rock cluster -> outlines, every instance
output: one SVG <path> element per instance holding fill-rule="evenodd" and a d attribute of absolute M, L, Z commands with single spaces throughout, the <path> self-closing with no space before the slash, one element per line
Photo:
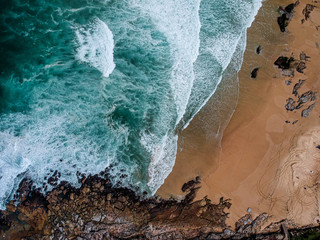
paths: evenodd
<path fill-rule="evenodd" d="M 16 201 L 10 202 L 7 206 L 7 210 L 0 213 L 0 232 L 4 239 L 61 239 L 147 239 L 189 238 L 208 235 L 212 232 L 222 232 L 226 228 L 225 221 L 228 215 L 225 210 L 231 207 L 230 201 L 221 199 L 219 203 L 214 204 L 207 198 L 198 201 L 194 201 L 200 182 L 199 177 L 185 184 L 182 189 L 186 194 L 182 200 L 164 200 L 157 197 L 143 200 L 135 195 L 131 190 L 119 188 L 113 188 L 109 179 L 96 176 L 83 177 L 81 188 L 75 188 L 64 182 L 57 186 L 45 196 L 32 187 L 32 182 L 26 179 L 21 182 Z M 17 229 L 18 225 L 23 226 Z"/>
<path fill-rule="evenodd" d="M 303 9 L 302 14 L 304 15 L 304 19 L 301 20 L 301 23 L 303 23 L 309 19 L 310 17 L 311 12 L 313 11 L 316 6 L 315 6 L 311 4 L 306 4 L 306 7 Z"/>
<path fill-rule="evenodd" d="M 317 92 L 310 90 L 299 95 L 298 91 L 301 87 L 304 84 L 305 80 L 299 79 L 297 83 L 293 87 L 292 93 L 295 97 L 290 97 L 286 99 L 285 109 L 288 111 L 292 111 L 300 109 L 310 102 L 309 106 L 305 106 L 307 107 L 301 111 L 301 117 L 308 117 L 310 113 L 313 109 L 315 105 L 315 101 L 317 97 Z M 306 63 L 310 57 L 305 54 L 307 53 L 301 52 L 300 55 L 300 60 L 297 60 L 292 57 L 281 56 L 273 63 L 277 66 L 282 70 L 284 75 L 289 76 L 294 76 L 294 72 L 295 70 L 300 73 L 303 74 L 304 69 L 306 69 Z M 286 80 L 286 85 L 291 85 L 292 81 L 290 80 Z M 286 73 L 290 70 L 290 74 Z"/>
<path fill-rule="evenodd" d="M 227 238 L 238 239 L 252 237 L 256 239 L 282 239 L 281 226 L 276 224 L 268 227 L 268 231 L 262 228 L 269 217 L 265 212 L 253 220 L 250 212 L 237 222 L 235 231 L 230 230 L 225 223 L 229 213 L 224 212 L 231 207 L 230 200 L 220 199 L 219 203 L 214 204 L 206 197 L 198 201 L 194 201 L 201 182 L 199 177 L 184 184 L 181 190 L 186 194 L 180 201 L 173 199 L 165 200 L 157 197 L 142 199 L 134 194 L 131 190 L 122 188 L 113 188 L 109 179 L 97 175 L 81 178 L 81 187 L 75 188 L 63 181 L 45 196 L 33 187 L 32 181 L 26 179 L 22 181 L 16 196 L 17 200 L 9 203 L 6 211 L 0 211 L 0 239 L 48 240 L 53 239 L 75 239 L 79 240 L 86 239 L 205 239 L 223 239 Z"/>

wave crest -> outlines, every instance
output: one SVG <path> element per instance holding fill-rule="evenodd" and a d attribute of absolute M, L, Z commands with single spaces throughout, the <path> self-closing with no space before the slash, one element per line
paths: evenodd
<path fill-rule="evenodd" d="M 80 61 L 85 62 L 97 69 L 104 75 L 102 76 L 108 77 L 113 71 L 115 67 L 115 64 L 113 60 L 113 54 L 114 44 L 113 35 L 111 31 L 108 26 L 104 22 L 97 18 L 94 22 L 85 27 L 81 27 L 76 30 L 76 34 L 77 40 L 79 47 L 78 47 L 76 56 Z"/>

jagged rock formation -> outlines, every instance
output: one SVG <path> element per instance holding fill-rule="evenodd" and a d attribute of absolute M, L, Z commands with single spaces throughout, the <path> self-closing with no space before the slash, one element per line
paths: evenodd
<path fill-rule="evenodd" d="M 142 200 L 131 191 L 126 189 L 113 188 L 109 180 L 96 176 L 81 179 L 82 183 L 80 188 L 71 187 L 68 183 L 62 183 L 44 196 L 36 190 L 32 190 L 32 182 L 28 180 L 23 180 L 16 196 L 18 201 L 12 201 L 7 206 L 7 211 L 2 211 L 0 226 L 2 239 L 19 239 L 23 237 L 27 239 L 114 239 L 122 238 L 133 239 L 146 238 L 151 239 L 172 237 L 176 238 L 195 237 L 215 232 L 222 232 L 226 226 L 225 221 L 228 215 L 225 211 L 231 206 L 230 201 L 221 199 L 219 203 L 213 204 L 209 199 L 205 198 L 199 201 L 193 201 L 199 188 L 200 181 L 199 177 L 185 184 L 182 189 L 186 194 L 181 201 L 172 199 L 166 200 L 155 197 L 150 199 Z"/>
<path fill-rule="evenodd" d="M 26 179 L 22 181 L 16 196 L 18 200 L 9 202 L 6 211 L 0 211 L 0 239 L 24 239 L 28 240 L 67 239 L 102 239 L 213 239 L 240 239 L 244 238 L 265 239 L 282 239 L 284 234 L 280 231 L 284 225 L 287 229 L 296 228 L 295 224 L 285 220 L 278 223 L 274 223 L 263 229 L 262 226 L 269 218 L 268 214 L 264 213 L 253 219 L 250 213 L 241 218 L 236 224 L 235 232 L 228 228 L 225 223 L 228 216 L 227 210 L 231 205 L 230 200 L 220 199 L 219 203 L 213 204 L 206 196 L 202 200 L 194 201 L 197 191 L 200 187 L 200 177 L 183 184 L 182 191 L 187 194 L 179 201 L 174 199 L 164 200 L 157 197 L 143 200 L 135 195 L 131 190 L 121 188 L 113 188 L 109 180 L 96 175 L 81 179 L 82 184 L 80 188 L 74 188 L 64 181 L 45 196 L 32 186 L 32 182 Z"/>

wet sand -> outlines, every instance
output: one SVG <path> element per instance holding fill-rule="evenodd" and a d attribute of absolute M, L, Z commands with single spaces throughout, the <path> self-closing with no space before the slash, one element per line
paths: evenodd
<path fill-rule="evenodd" d="M 286 99 L 291 98 L 298 100 L 292 93 L 293 86 L 301 79 L 306 80 L 298 92 L 300 95 L 309 90 L 320 92 L 319 42 L 320 16 L 320 3 L 313 1 L 301 0 L 299 5 L 295 9 L 294 16 L 290 22 L 286 32 L 280 32 L 277 22 L 278 12 L 278 6 L 285 6 L 294 2 L 285 0 L 267 0 L 263 4 L 254 22 L 248 31 L 247 46 L 242 67 L 239 73 L 239 97 L 238 104 L 232 117 L 222 136 L 221 132 L 223 126 L 212 123 L 216 115 L 216 109 L 206 106 L 180 137 L 180 148 L 174 169 L 158 192 L 162 196 L 167 197 L 171 195 L 179 197 L 182 193 L 179 186 L 197 175 L 201 176 L 203 181 L 202 186 L 198 194 L 199 199 L 206 195 L 212 200 L 217 201 L 222 197 L 231 199 L 232 205 L 227 223 L 233 228 L 236 221 L 250 211 L 253 217 L 265 212 L 270 215 L 268 223 L 288 219 L 299 225 L 317 224 L 319 217 L 320 191 L 317 186 L 320 179 L 320 150 L 316 148 L 320 143 L 320 108 L 317 102 L 308 118 L 301 117 L 301 112 L 313 103 L 309 101 L 300 109 L 289 112 L 285 109 Z M 272 63 L 280 56 L 292 56 L 299 61 L 301 51 L 309 55 L 304 73 L 294 72 L 294 76 L 284 76 L 282 71 Z M 317 6 L 310 14 L 310 18 L 302 23 L 304 16 L 302 12 L 307 3 Z M 260 68 L 256 79 L 249 78 L 251 72 L 256 67 Z M 260 55 L 256 54 L 256 48 L 261 44 L 262 50 Z M 228 123 L 228 112 L 223 115 L 223 120 Z M 286 85 L 285 80 L 291 80 L 291 85 Z"/>

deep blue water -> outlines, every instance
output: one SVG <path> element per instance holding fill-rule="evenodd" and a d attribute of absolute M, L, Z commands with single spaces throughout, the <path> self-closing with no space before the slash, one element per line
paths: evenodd
<path fill-rule="evenodd" d="M 245 35 L 261 4 L 261 0 L 90 0 L 8 0 L 0 2 L 0 199 L 0 209 L 10 199 L 22 178 L 31 177 L 37 186 L 43 186 L 45 176 L 50 176 L 55 169 L 62 173 L 60 180 L 66 180 L 77 186 L 76 171 L 94 175 L 109 166 L 114 184 L 130 187 L 139 193 L 146 192 L 153 195 L 173 168 L 177 147 L 177 133 L 185 128 L 214 92 L 223 77 L 231 71 L 239 71 L 246 40 Z"/>

